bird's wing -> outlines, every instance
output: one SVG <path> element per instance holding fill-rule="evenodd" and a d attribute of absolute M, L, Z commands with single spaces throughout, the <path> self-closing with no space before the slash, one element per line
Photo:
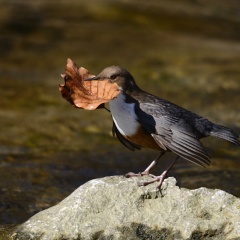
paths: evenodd
<path fill-rule="evenodd" d="M 138 145 L 133 143 L 127 139 L 120 133 L 115 124 L 113 120 L 112 133 L 114 137 L 116 135 L 118 139 L 124 146 L 133 151 L 137 150 L 135 149 L 140 150 L 141 148 L 142 147 Z"/>
<path fill-rule="evenodd" d="M 139 107 L 136 109 L 138 120 L 142 125 L 152 136 L 161 148 L 172 151 L 179 156 L 198 165 L 203 166 L 210 164 L 210 158 L 207 152 L 203 146 L 194 133 L 194 126 L 192 126 L 179 116 L 181 114 L 172 114 L 165 109 L 161 109 L 161 107 L 156 104 L 153 106 L 152 104 L 140 103 Z M 183 110 L 179 106 L 179 110 L 182 111 Z"/>

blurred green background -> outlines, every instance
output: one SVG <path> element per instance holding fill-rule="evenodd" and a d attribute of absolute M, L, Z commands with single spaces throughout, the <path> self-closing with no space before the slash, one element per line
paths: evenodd
<path fill-rule="evenodd" d="M 106 0 L 95 1 L 75 0 L 36 0 L 32 1 L 22 0 L 1 0 L 0 5 L 0 127 L 0 230 L 3 235 L 9 225 L 21 223 L 37 212 L 56 204 L 83 183 L 93 178 L 126 173 L 130 171 L 138 172 L 144 169 L 157 154 L 157 152 L 144 150 L 132 153 L 111 136 L 111 116 L 106 110 L 86 111 L 74 108 L 62 98 L 58 90 L 58 84 L 64 82 L 59 75 L 64 72 L 67 57 L 73 59 L 78 65 L 89 69 L 92 74 L 96 74 L 109 65 L 119 65 L 129 70 L 143 89 L 178 104 L 208 118 L 214 122 L 233 128 L 236 132 L 240 131 L 240 0 L 171 0 L 167 1 L 151 0 L 114 1 Z M 183 160 L 179 161 L 171 173 L 177 178 L 179 186 L 191 188 L 203 187 L 218 188 L 240 196 L 239 175 L 240 177 L 240 149 L 223 141 L 211 138 L 203 141 L 212 155 L 212 165 L 205 170 Z M 174 157 L 169 153 L 156 168 L 154 173 L 160 174 L 169 163 L 168 159 Z"/>

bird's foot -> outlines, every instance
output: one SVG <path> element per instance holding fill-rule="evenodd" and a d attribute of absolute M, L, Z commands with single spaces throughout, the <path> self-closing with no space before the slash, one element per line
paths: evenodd
<path fill-rule="evenodd" d="M 125 177 L 129 178 L 132 177 L 139 177 L 148 175 L 152 175 L 148 172 L 150 171 L 142 171 L 144 172 L 136 173 L 130 172 L 126 174 L 125 173 Z"/>
<path fill-rule="evenodd" d="M 157 187 L 158 188 L 160 188 L 163 182 L 167 176 L 167 171 L 164 171 L 160 176 L 156 176 L 151 174 L 149 174 L 153 179 L 154 180 L 146 181 L 139 183 L 139 186 L 145 186 L 155 182 L 158 182 Z"/>
<path fill-rule="evenodd" d="M 154 160 L 152 162 L 143 172 L 137 173 L 130 172 L 124 175 L 128 178 L 131 177 L 139 177 L 149 175 L 152 177 L 157 177 L 153 175 L 151 173 L 150 175 L 150 170 L 155 166 L 157 162 L 161 157 L 164 153 L 165 152 L 160 152 L 159 156 Z"/>

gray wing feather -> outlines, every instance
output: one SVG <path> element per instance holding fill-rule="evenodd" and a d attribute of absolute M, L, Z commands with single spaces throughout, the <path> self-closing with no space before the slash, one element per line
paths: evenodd
<path fill-rule="evenodd" d="M 140 104 L 138 111 L 139 121 L 145 128 L 146 130 L 150 132 L 154 139 L 159 145 L 159 146 L 165 150 L 169 150 L 181 157 L 198 165 L 203 166 L 210 164 L 210 158 L 207 152 L 198 138 L 194 133 L 194 129 L 191 129 L 191 125 L 186 122 L 183 118 L 179 118 L 177 114 L 175 116 L 163 111 L 155 111 L 150 110 L 150 114 L 148 114 L 148 104 Z M 191 119 L 188 120 L 191 121 Z"/>
<path fill-rule="evenodd" d="M 194 138 L 194 136 L 189 135 L 186 133 L 180 131 L 176 131 L 173 127 L 170 131 L 169 129 L 167 136 L 166 134 L 162 135 L 161 133 L 157 134 L 154 134 L 154 138 L 157 143 L 161 142 L 165 147 L 179 156 L 198 165 L 202 166 L 209 165 L 210 163 L 210 158 L 208 154 L 202 145 L 201 142 Z"/>

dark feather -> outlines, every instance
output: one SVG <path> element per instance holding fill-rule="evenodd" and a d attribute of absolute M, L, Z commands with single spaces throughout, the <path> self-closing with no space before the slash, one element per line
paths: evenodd
<path fill-rule="evenodd" d="M 210 165 L 210 158 L 207 152 L 203 146 L 199 139 L 200 138 L 205 136 L 200 127 L 196 127 L 194 124 L 196 119 L 205 121 L 205 119 L 199 116 L 173 104 L 173 106 L 168 101 L 166 105 L 165 99 L 164 101 L 165 105 L 161 105 L 161 100 L 155 99 L 155 103 L 159 101 L 156 105 L 154 104 L 146 103 L 142 101 L 136 109 L 138 120 L 153 137 L 154 139 L 162 149 L 169 150 L 173 152 L 179 156 L 185 159 L 201 166 Z M 174 114 L 172 114 L 172 107 L 175 109 Z M 169 110 L 166 106 L 170 106 Z M 206 122 L 208 123 L 210 127 L 210 123 Z"/>
<path fill-rule="evenodd" d="M 154 138 L 157 143 L 161 142 L 161 144 L 165 146 L 165 147 L 179 156 L 198 165 L 202 166 L 209 165 L 210 163 L 210 158 L 208 154 L 202 145 L 201 142 L 194 138 L 194 136 L 191 136 L 180 131 L 176 131 L 172 125 L 172 129 L 167 130 L 167 132 L 165 128 L 162 132 L 159 128 L 159 133 L 153 135 Z M 168 134 L 165 133 L 168 132 Z M 164 134 L 161 133 L 163 132 Z"/>
<path fill-rule="evenodd" d="M 210 135 L 213 136 L 220 138 L 221 138 L 228 141 L 233 143 L 234 144 L 239 146 L 240 145 L 239 138 L 238 134 L 235 133 L 230 129 L 224 126 L 219 125 L 215 124 L 214 124 L 213 128 L 210 132 Z"/>

